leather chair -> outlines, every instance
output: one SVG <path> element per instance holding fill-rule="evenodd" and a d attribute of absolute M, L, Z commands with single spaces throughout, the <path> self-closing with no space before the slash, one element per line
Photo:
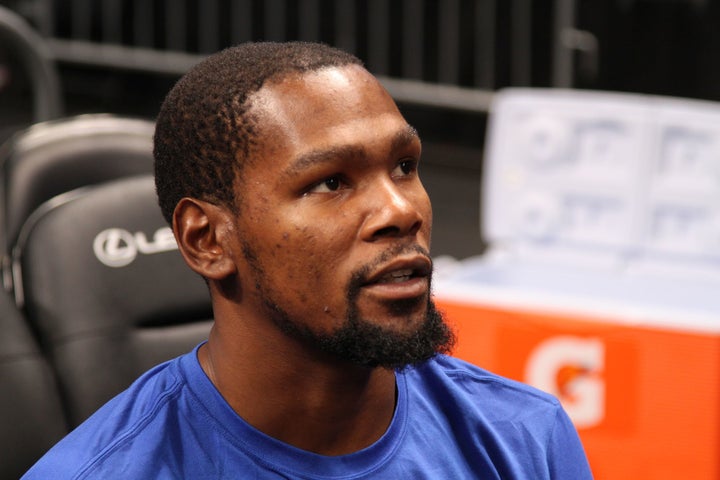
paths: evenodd
<path fill-rule="evenodd" d="M 11 250 L 16 241 L 21 227 L 29 215 L 43 202 L 57 195 L 85 185 L 95 184 L 120 177 L 153 172 L 152 140 L 154 132 L 154 123 L 147 120 L 126 118 L 108 114 L 87 114 L 39 123 L 15 134 L 0 146 L 0 251 L 3 255 L 3 283 L 9 291 L 11 276 L 8 269 Z"/>
<path fill-rule="evenodd" d="M 24 319 L 7 293 L 0 289 L 0 479 L 7 480 L 18 479 L 48 449 L 68 431 L 56 382 L 49 365 L 43 356 Z"/>
<path fill-rule="evenodd" d="M 41 206 L 28 220 L 22 230 L 13 257 L 14 278 L 19 300 L 36 331 L 56 371 L 71 426 L 75 426 L 150 367 L 190 350 L 208 335 L 212 316 L 210 298 L 205 282 L 187 267 L 177 249 L 172 232 L 161 215 L 157 202 L 152 174 L 121 179 L 67 193 Z"/>

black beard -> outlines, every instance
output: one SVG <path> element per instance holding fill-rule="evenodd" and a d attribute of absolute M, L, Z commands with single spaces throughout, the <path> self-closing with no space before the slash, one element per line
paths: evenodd
<path fill-rule="evenodd" d="M 256 263 L 255 270 L 259 276 L 256 280 L 256 285 L 263 297 L 263 301 L 272 320 L 286 334 L 339 360 L 370 368 L 402 369 L 425 361 L 441 353 L 450 353 L 455 343 L 455 336 L 430 297 L 388 302 L 384 306 L 396 317 L 408 317 L 418 310 L 421 302 L 426 302 L 425 317 L 420 325 L 415 330 L 407 332 L 397 332 L 380 326 L 361 317 L 358 310 L 357 300 L 369 268 L 364 269 L 354 274 L 347 288 L 347 317 L 341 327 L 329 333 L 321 333 L 313 330 L 308 326 L 295 321 L 273 300 L 260 280 L 266 278 Z M 401 252 L 399 248 L 379 258 L 377 264 L 390 257 Z M 426 252 L 417 247 L 403 250 Z"/>
<path fill-rule="evenodd" d="M 272 319 L 285 333 L 299 340 L 341 360 L 357 365 L 374 368 L 400 369 L 420 363 L 429 359 L 440 353 L 449 353 L 454 345 L 455 339 L 454 333 L 445 322 L 441 313 L 436 308 L 433 301 L 428 298 L 425 318 L 421 325 L 412 332 L 402 333 L 383 328 L 360 317 L 356 306 L 352 304 L 346 320 L 341 327 L 330 333 L 318 333 L 303 325 L 299 325 L 275 304 L 269 302 L 266 304 L 272 313 Z"/>

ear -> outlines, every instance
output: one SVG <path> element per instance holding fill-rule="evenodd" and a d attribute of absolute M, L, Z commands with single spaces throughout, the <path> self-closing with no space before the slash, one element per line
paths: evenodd
<path fill-rule="evenodd" d="M 179 201 L 174 211 L 173 220 L 173 227 L 180 252 L 192 270 L 209 280 L 222 280 L 238 272 L 228 244 L 230 234 L 234 231 L 233 223 L 226 209 L 210 203 L 196 199 L 186 197 Z"/>

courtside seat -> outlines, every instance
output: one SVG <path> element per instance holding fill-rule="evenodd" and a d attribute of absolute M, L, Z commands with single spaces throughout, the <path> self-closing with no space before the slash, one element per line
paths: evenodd
<path fill-rule="evenodd" d="M 9 290 L 9 254 L 26 219 L 41 203 L 57 195 L 79 187 L 94 184 L 121 177 L 153 172 L 152 142 L 154 123 L 147 120 L 121 117 L 109 114 L 88 114 L 38 123 L 15 134 L 0 146 L 0 251 L 4 253 L 3 265 L 4 273 L 3 282 Z"/>
<path fill-rule="evenodd" d="M 56 383 L 48 363 L 41 353 L 25 321 L 7 293 L 0 288 L 0 479 L 17 479 L 48 449 L 67 432 L 67 428 Z"/>
<path fill-rule="evenodd" d="M 209 293 L 203 280 L 186 266 L 157 204 L 152 174 L 117 180 L 67 193 L 43 205 L 31 215 L 23 228 L 13 255 L 13 270 L 18 303 L 23 306 L 55 368 L 71 425 L 76 425 L 152 366 L 190 350 L 208 335 L 212 317 Z"/>

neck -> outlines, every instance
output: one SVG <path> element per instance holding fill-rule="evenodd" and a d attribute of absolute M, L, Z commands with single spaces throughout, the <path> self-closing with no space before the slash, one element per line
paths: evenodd
<path fill-rule="evenodd" d="M 360 367 L 309 353 L 301 348 L 278 351 L 272 347 L 274 342 L 249 342 L 237 337 L 229 338 L 220 334 L 215 327 L 208 342 L 199 350 L 200 362 L 205 372 L 235 412 L 251 425 L 266 434 L 301 449 L 325 455 L 340 455 L 354 452 L 370 445 L 379 439 L 388 428 L 394 413 L 396 393 L 394 372 L 385 369 Z"/>

